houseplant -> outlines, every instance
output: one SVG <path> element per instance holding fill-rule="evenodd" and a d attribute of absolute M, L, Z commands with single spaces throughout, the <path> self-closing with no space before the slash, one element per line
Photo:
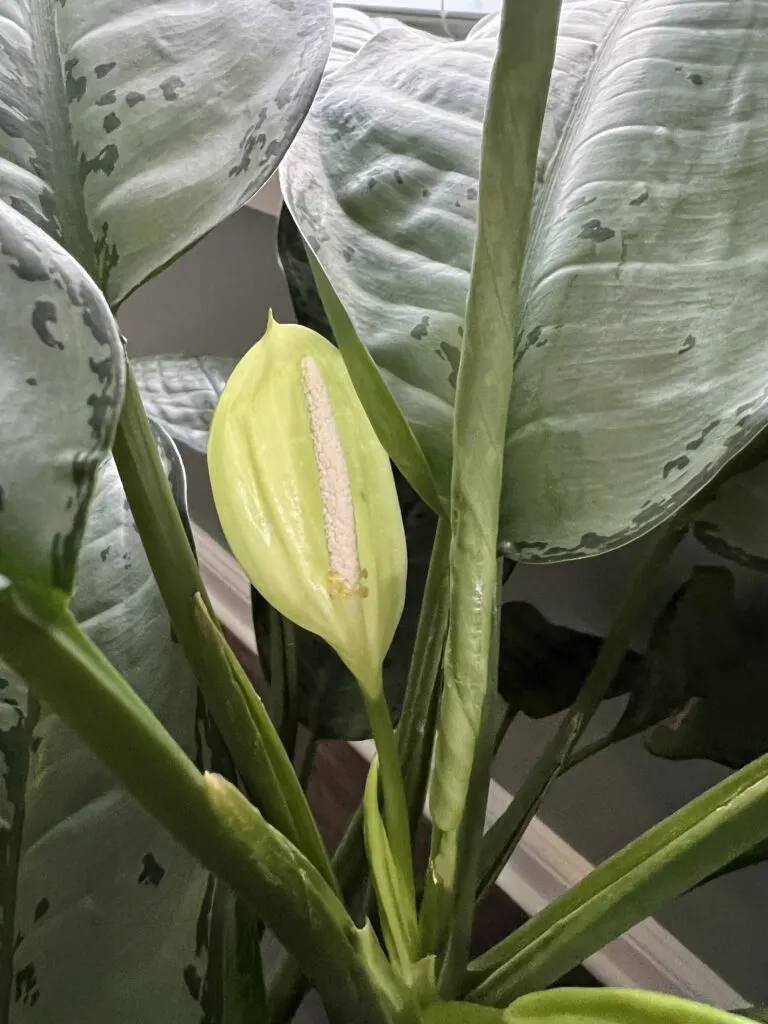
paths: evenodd
<path fill-rule="evenodd" d="M 539 993 L 565 970 L 677 893 L 703 880 L 768 837 L 766 759 L 760 756 L 633 844 L 479 961 L 467 963 L 468 934 L 478 886 L 487 885 L 518 839 L 619 668 L 648 582 L 692 522 L 718 523 L 708 506 L 761 457 L 761 353 L 749 344 L 751 319 L 736 332 L 747 363 L 735 376 L 713 372 L 709 382 L 720 421 L 683 434 L 660 416 L 658 447 L 689 446 L 633 487 L 623 480 L 592 530 L 573 518 L 573 482 L 585 468 L 547 459 L 547 470 L 564 483 L 560 516 L 538 514 L 543 497 L 514 471 L 522 429 L 515 410 L 503 457 L 515 348 L 520 368 L 546 348 L 545 328 L 565 335 L 565 321 L 542 310 L 543 291 L 527 291 L 540 220 L 556 199 L 538 200 L 528 241 L 537 172 L 546 197 L 586 163 L 562 171 L 571 133 L 585 123 L 586 93 L 567 93 L 575 114 L 560 106 L 563 73 L 557 67 L 539 147 L 561 5 L 506 5 L 485 119 L 483 161 L 478 196 L 475 257 L 449 324 L 457 337 L 426 352 L 434 309 L 402 332 L 399 316 L 414 294 L 385 268 L 362 279 L 384 285 L 390 304 L 379 322 L 406 346 L 389 365 L 354 301 L 356 251 L 313 170 L 312 145 L 349 76 L 360 76 L 392 39 L 379 39 L 329 76 L 283 179 L 341 356 L 316 356 L 332 400 L 353 388 L 379 442 L 438 520 L 400 724 L 398 763 L 376 691 L 382 806 L 373 773 L 366 790 L 364 828 L 379 925 L 356 926 L 341 901 L 365 869 L 358 826 L 331 865 L 282 741 L 214 622 L 185 529 L 176 450 L 165 433 L 150 428 L 113 314 L 123 298 L 249 196 L 275 167 L 306 112 L 330 44 L 330 10 L 323 4 L 284 0 L 257 5 L 89 5 L 68 0 L 56 8 L 32 1 L 9 9 L 4 20 L 2 283 L 5 307 L 2 510 L 0 514 L 0 653 L 11 669 L 4 693 L 7 814 L 2 1006 L 9 1021 L 34 1013 L 83 1021 L 284 1019 L 308 975 L 333 1019 L 459 1021 L 503 1018 L 733 1020 L 719 1011 L 641 993 Z M 503 472 L 517 490 L 501 504 L 501 550 L 516 557 L 560 557 L 596 551 L 658 524 L 661 532 L 566 719 L 499 828 L 482 841 L 482 797 L 490 772 L 499 626 L 497 535 Z M 724 55 L 696 49 L 712 32 L 741 70 L 738 99 L 758 94 L 761 24 L 725 4 L 571 3 L 563 11 L 564 25 L 586 5 L 604 17 L 605 36 L 593 69 L 620 57 L 622 35 L 692 47 L 701 66 Z M 733 200 L 751 185 L 759 139 L 759 110 L 734 159 L 733 178 L 707 224 L 692 218 L 699 234 L 750 248 L 732 226 Z M 403 840 L 422 805 L 434 730 L 437 738 L 430 802 L 434 826 L 430 868 L 417 909 Z M 243 533 L 243 559 L 257 588 L 295 616 L 303 594 L 269 589 L 273 564 L 252 549 Z M 235 482 L 269 478 L 269 463 L 225 442 L 211 447 L 214 476 L 230 455 Z M 274 931 L 291 957 L 266 992 L 258 955 L 262 921 Z M 355 199 L 367 225 L 388 209 L 360 158 Z M 712 303 L 712 278 L 675 295 L 668 318 Z M 577 236 L 595 248 L 617 236 L 604 214 L 581 223 Z M 365 631 L 327 636 L 352 673 L 363 676 L 355 648 Z M 317 509 L 319 481 L 307 467 L 284 483 Z M 345 129 L 331 128 L 324 141 L 354 141 L 355 114 L 341 107 Z M 430 145 L 401 151 L 413 160 L 447 153 L 438 134 Z M 698 132 L 717 127 L 717 103 L 695 113 Z M 352 472 L 349 494 L 359 540 L 362 494 Z M 324 351 L 322 339 L 302 332 L 302 360 Z M 238 531 L 236 503 L 219 484 L 217 498 Z M 279 642 L 291 626 L 274 616 L 272 686 Z M 713 243 L 710 261 L 721 276 L 731 256 Z M 66 727 L 74 728 L 110 770 L 104 773 Z M 397 510 L 383 473 L 380 485 L 390 523 Z M 273 380 L 287 411 L 303 399 Z M 482 52 L 494 32 L 485 25 L 468 48 Z M 144 805 L 148 819 L 114 786 L 114 776 Z M 703 88 L 704 73 L 680 67 L 692 89 Z M 291 347 L 283 347 L 275 376 L 290 369 Z M 455 375 L 455 402 L 436 371 Z M 427 236 L 405 218 L 400 237 Z M 681 356 L 705 347 L 685 336 Z M 591 279 L 574 273 L 568 296 Z M 223 427 L 243 410 L 221 408 Z M 414 377 L 397 376 L 414 353 Z M 300 544 L 288 563 L 307 561 Z"/>

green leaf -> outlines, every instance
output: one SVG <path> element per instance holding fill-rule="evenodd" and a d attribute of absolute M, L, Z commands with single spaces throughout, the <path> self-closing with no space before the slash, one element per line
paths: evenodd
<path fill-rule="evenodd" d="M 500 1009 L 459 1002 L 436 1002 L 424 1008 L 424 1024 L 504 1024 L 510 1020 L 506 1011 Z"/>
<path fill-rule="evenodd" d="M 386 379 L 357 335 L 345 310 L 314 254 L 304 243 L 288 209 L 284 205 L 278 229 L 278 247 L 298 321 L 334 342 L 340 350 L 356 390 L 379 439 L 397 466 L 411 485 L 435 512 L 442 513 L 446 506 L 446 494 L 441 494 L 430 464 L 440 460 L 442 439 L 421 437 L 430 448 L 426 451 L 416 438 L 405 415 L 394 399 Z M 440 479 L 447 479 L 447 465 L 439 475 Z"/>
<path fill-rule="evenodd" d="M 372 763 L 368 773 L 363 800 L 365 845 L 380 914 L 382 930 L 390 959 L 396 965 L 403 976 L 408 980 L 411 964 L 416 960 L 419 943 L 418 926 L 414 903 L 409 894 L 408 880 L 404 877 L 403 866 L 399 864 L 394 855 L 379 807 L 379 770 L 377 756 Z"/>
<path fill-rule="evenodd" d="M 659 993 L 617 989 L 586 989 L 564 988 L 523 996 L 505 1010 L 464 1003 L 435 1003 L 424 1010 L 424 1024 L 531 1024 L 539 1020 L 550 1024 L 671 1024 L 737 1024 L 739 1017 L 710 1006 Z M 751 1008 L 750 1012 L 738 1011 L 741 1016 L 750 1016 L 756 1020 L 767 1020 L 759 1008 Z"/>
<path fill-rule="evenodd" d="M 735 1011 L 740 1017 L 745 1017 L 752 1020 L 765 1022 L 768 1021 L 768 1006 L 752 1006 L 750 1007 L 740 1008 Z"/>
<path fill-rule="evenodd" d="M 734 599 L 734 579 L 727 569 L 698 567 L 674 599 L 674 614 L 665 654 L 680 674 L 685 703 L 673 717 L 655 727 L 646 737 L 646 746 L 655 755 L 674 759 L 707 758 L 731 768 L 740 768 L 768 750 L 768 696 L 764 682 L 768 644 L 764 638 L 764 607 L 740 609 Z"/>
<path fill-rule="evenodd" d="M 294 627 L 298 667 L 298 715 L 301 722 L 322 738 L 357 740 L 369 737 L 370 731 L 364 703 L 356 680 L 333 650 L 316 634 Z M 397 478 L 404 523 L 408 556 L 408 567 L 404 610 L 383 667 L 384 690 L 393 720 L 397 722 L 402 707 L 435 530 L 435 516 L 402 479 Z M 269 606 L 257 592 L 252 591 L 253 618 L 262 665 L 269 680 L 271 670 L 271 651 Z"/>
<path fill-rule="evenodd" d="M 760 863 L 768 858 L 768 840 L 764 840 L 749 850 L 735 858 L 721 868 L 715 871 L 699 883 L 700 887 L 718 878 Z"/>
<path fill-rule="evenodd" d="M 714 552 L 748 567 L 765 571 L 768 567 L 768 531 L 765 526 L 768 521 L 768 462 L 763 462 L 751 470 L 733 476 L 721 487 L 713 501 L 699 513 L 694 529 L 695 536 Z"/>
<path fill-rule="evenodd" d="M 338 70 L 367 42 L 383 29 L 400 27 L 401 23 L 395 19 L 383 17 L 372 17 L 362 11 L 349 7 L 341 7 L 334 10 L 334 26 L 331 50 L 324 72 L 324 77 Z"/>
<path fill-rule="evenodd" d="M 767 196 L 759 170 L 765 124 L 762 111 L 743 120 L 741 109 L 758 110 L 765 85 L 760 39 L 768 11 L 753 17 L 724 0 L 691 9 L 683 0 L 566 0 L 538 166 L 539 190 L 522 285 L 523 307 L 517 330 L 517 369 L 507 433 L 500 544 L 511 557 L 540 562 L 582 557 L 620 546 L 652 529 L 703 487 L 762 427 L 768 353 L 753 340 L 760 336 L 761 265 L 755 257 L 755 225 Z M 381 32 L 326 81 L 281 174 L 288 202 L 363 341 L 389 377 L 394 394 L 421 441 L 420 423 L 450 416 L 474 233 L 480 124 L 493 45 L 487 28 L 460 44 L 442 41 L 405 29 Z M 739 135 L 737 148 L 718 142 Z M 445 429 L 444 458 L 451 451 Z"/>
<path fill-rule="evenodd" d="M 36 591 L 38 599 L 46 600 L 52 589 L 70 591 L 96 471 L 111 445 L 124 387 L 123 353 L 116 324 L 95 284 L 67 253 L 46 234 L 5 204 L 0 202 L 0 290 L 3 312 L 3 335 L 0 380 L 0 435 L 3 439 L 0 467 L 0 572 L 8 576 L 20 591 Z M 0 178 L 8 169 L 2 159 L 3 134 L 0 129 Z"/>
<path fill-rule="evenodd" d="M 601 638 L 549 622 L 535 607 L 524 602 L 510 602 L 502 606 L 501 617 L 499 667 L 499 693 L 512 707 L 535 719 L 559 713 L 572 704 L 595 661 L 602 643 Z M 625 656 L 606 696 L 610 698 L 635 690 L 644 680 L 644 661 L 639 655 L 629 651 Z"/>
<path fill-rule="evenodd" d="M 449 616 L 444 674 L 430 795 L 430 812 L 434 826 L 422 914 L 422 936 L 430 940 L 425 952 L 446 953 L 440 972 L 441 994 L 452 995 L 466 968 L 475 899 L 482 832 L 480 804 L 490 781 L 493 752 L 492 712 L 497 688 L 501 564 L 496 556 L 504 455 L 504 434 L 513 375 L 515 336 L 526 242 L 533 201 L 536 161 L 556 45 L 560 0 L 521 6 L 514 0 L 505 0 L 502 10 L 499 49 L 493 69 L 483 132 L 477 238 L 473 257 L 466 313 L 466 333 L 457 380 L 450 496 L 451 536 Z"/>
<path fill-rule="evenodd" d="M 418 1016 L 401 983 L 395 976 L 382 952 L 370 922 L 357 929 L 341 903 L 311 863 L 280 833 L 267 824 L 256 809 L 230 784 L 218 776 L 209 774 L 204 781 L 212 806 L 235 840 L 240 855 L 236 871 L 246 892 L 255 894 L 278 938 L 300 958 L 310 978 L 318 988 L 331 1017 L 353 1021 L 362 1006 L 371 1024 L 417 1024 Z M 246 874 L 241 868 L 250 861 L 255 868 Z"/>
<path fill-rule="evenodd" d="M 504 1014 L 508 1024 L 534 1024 L 537 1020 L 550 1024 L 583 1024 L 588 1021 L 592 1024 L 737 1024 L 739 1017 L 711 1006 L 664 994 L 637 990 L 613 989 L 588 989 L 564 988 L 524 996 L 513 1003 Z"/>
<path fill-rule="evenodd" d="M 512 998 L 552 985 L 565 972 L 725 864 L 768 837 L 768 755 L 734 773 L 645 833 L 604 863 L 506 939 L 470 964 L 467 999 L 493 1005 L 507 1005 Z"/>
<path fill-rule="evenodd" d="M 17 943 L 13 958 L 14 988 L 4 988 L 0 1019 L 16 1022 L 32 1014 L 51 1020 L 63 1017 L 85 1024 L 124 1023 L 156 1019 L 161 1007 L 168 1020 L 197 1024 L 205 1012 L 218 1024 L 220 1007 L 211 1004 L 210 976 L 218 970 L 219 949 L 211 947 L 210 922 L 214 881 L 123 789 L 108 769 L 50 709 L 43 706 L 37 722 L 32 714 L 25 719 L 26 731 L 33 725 L 29 771 L 16 820 L 23 821 L 23 836 L 13 928 Z M 190 671 L 177 644 L 126 503 L 113 461 L 102 466 L 77 573 L 73 610 L 86 631 L 201 768 L 210 764 L 208 726 Z M 4 757 L 16 755 L 22 765 L 27 751 L 7 745 L 13 734 L 0 735 Z M 3 945 L 4 969 L 9 965 L 9 950 Z"/>
<path fill-rule="evenodd" d="M 131 360 L 131 366 L 147 415 L 156 423 L 161 424 L 176 441 L 183 443 L 195 451 L 205 454 L 212 417 L 224 386 L 237 361 L 234 357 L 218 356 L 151 355 Z"/>
<path fill-rule="evenodd" d="M 240 206 L 267 180 L 286 150 L 311 101 L 330 46 L 331 6 L 328 0 L 298 0 L 257 4 L 241 0 L 194 6 L 178 0 L 159 5 L 148 0 L 129 0 L 116 6 L 108 0 L 70 0 L 56 4 L 41 0 L 2 1 L 0 47 L 3 75 L 0 138 L 0 196 L 56 238 L 91 274 L 115 306 L 142 282 Z"/>
<path fill-rule="evenodd" d="M 30 695 L 22 681 L 0 662 L 0 822 L 0 862 L 4 866 L 0 876 L 0 1021 L 7 1024 L 14 979 L 13 949 L 16 940 L 15 919 L 18 874 L 24 821 L 25 798 L 30 767 L 32 736 L 39 714 L 39 703 Z"/>
<path fill-rule="evenodd" d="M 281 183 L 287 205 L 345 309 L 357 336 L 366 344 L 431 463 L 441 493 L 448 494 L 453 404 L 473 243 L 481 129 L 494 42 L 452 44 L 401 25 L 376 36 L 352 59 L 325 80 L 314 107 L 281 168 Z"/>

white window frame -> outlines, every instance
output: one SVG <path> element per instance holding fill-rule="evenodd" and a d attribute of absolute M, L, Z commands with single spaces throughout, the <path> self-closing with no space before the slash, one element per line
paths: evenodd
<path fill-rule="evenodd" d="M 455 18 L 474 21 L 488 14 L 500 10 L 502 0 L 332 0 L 336 6 L 355 6 L 372 14 L 405 18 L 417 17 L 422 18 L 433 17 L 437 19 Z"/>

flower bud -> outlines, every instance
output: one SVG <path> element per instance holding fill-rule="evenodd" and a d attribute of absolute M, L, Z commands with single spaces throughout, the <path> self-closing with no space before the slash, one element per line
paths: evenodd
<path fill-rule="evenodd" d="M 381 685 L 381 667 L 404 606 L 406 553 L 402 519 L 389 459 L 365 414 L 339 352 L 320 335 L 302 326 L 277 324 L 270 315 L 266 334 L 240 361 L 226 384 L 213 420 L 208 449 L 209 472 L 216 506 L 228 544 L 255 588 L 286 618 L 328 641 L 368 693 L 375 696 Z"/>

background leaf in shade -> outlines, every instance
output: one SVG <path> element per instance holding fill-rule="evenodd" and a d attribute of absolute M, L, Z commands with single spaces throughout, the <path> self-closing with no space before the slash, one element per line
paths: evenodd
<path fill-rule="evenodd" d="M 279 260 L 286 279 L 297 322 L 315 331 L 332 342 L 334 338 L 309 263 L 302 238 L 287 205 L 283 204 L 278 223 L 277 243 Z"/>
<path fill-rule="evenodd" d="M 580 689 L 596 658 L 603 638 L 551 623 L 533 606 L 524 602 L 514 601 L 503 605 L 501 611 L 498 691 L 510 706 L 535 719 L 559 713 L 570 706 Z M 613 697 L 631 691 L 640 684 L 645 671 L 644 659 L 633 651 L 624 657 L 608 696 Z"/>
<path fill-rule="evenodd" d="M 694 530 L 696 537 L 715 553 L 753 569 L 768 571 L 768 462 L 763 462 L 749 470 L 733 476 L 722 485 L 712 502 L 697 515 Z"/>
<path fill-rule="evenodd" d="M 682 682 L 685 701 L 679 711 L 647 734 L 646 745 L 652 754 L 673 759 L 705 758 L 734 769 L 745 765 L 768 750 L 768 689 L 765 685 L 765 665 L 768 658 L 768 640 L 765 633 L 766 606 L 759 603 L 744 607 L 735 600 L 733 576 L 726 568 L 698 567 L 673 599 L 673 613 L 666 642 L 666 663 Z"/>
<path fill-rule="evenodd" d="M 131 366 L 147 415 L 177 441 L 202 454 L 206 453 L 211 422 L 220 396 L 238 359 L 228 356 L 151 355 L 131 360 Z"/>

